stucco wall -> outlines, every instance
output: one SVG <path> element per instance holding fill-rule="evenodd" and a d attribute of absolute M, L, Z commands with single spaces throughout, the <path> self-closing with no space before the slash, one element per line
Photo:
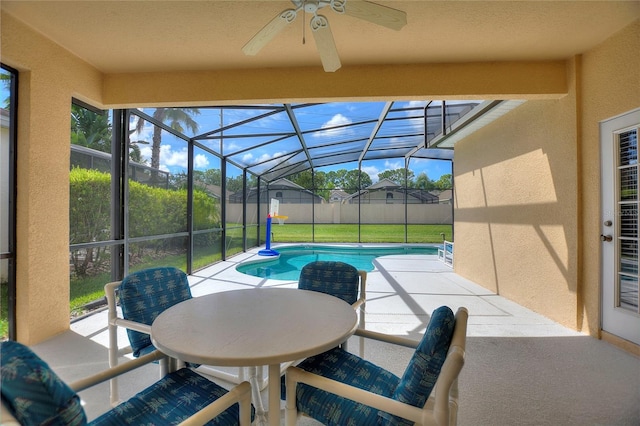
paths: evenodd
<path fill-rule="evenodd" d="M 569 95 L 557 100 L 530 101 L 455 146 L 455 183 L 457 191 L 455 199 L 455 271 L 494 291 L 567 326 L 599 335 L 600 225 L 599 122 L 640 106 L 640 24 L 636 22 L 596 48 L 568 62 Z"/>
<path fill-rule="evenodd" d="M 17 210 L 17 241 L 16 263 L 17 295 L 16 299 L 17 339 L 30 345 L 69 329 L 69 160 L 71 99 L 83 92 L 83 100 L 101 99 L 101 75 L 93 68 L 3 13 L 2 18 L 2 61 L 19 71 L 18 141 L 17 184 L 18 189 Z"/>
<path fill-rule="evenodd" d="M 600 253 L 601 243 L 599 238 L 602 228 L 600 217 L 600 145 L 599 122 L 640 107 L 640 28 L 640 19 L 632 25 L 623 29 L 600 46 L 584 54 L 582 58 L 582 95 L 578 105 L 583 114 L 579 126 L 582 141 L 579 162 L 580 171 L 582 228 L 581 237 L 582 257 L 579 280 L 579 286 L 583 288 L 581 306 L 584 313 L 584 326 L 594 335 L 599 331 L 600 283 Z"/>
<path fill-rule="evenodd" d="M 470 137 L 458 143 L 455 148 L 455 272 L 493 291 L 571 327 L 575 327 L 577 288 L 577 155 L 575 121 L 575 93 L 560 100 L 552 101 L 529 101 Z"/>

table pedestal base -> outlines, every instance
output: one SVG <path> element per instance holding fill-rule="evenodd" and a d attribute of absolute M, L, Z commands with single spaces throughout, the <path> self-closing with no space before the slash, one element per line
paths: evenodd
<path fill-rule="evenodd" d="M 249 379 L 252 389 L 252 397 L 254 406 L 256 410 L 256 424 L 261 426 L 266 425 L 273 426 L 280 425 L 281 414 L 280 411 L 280 364 L 276 364 L 268 366 L 268 410 L 265 409 L 261 394 L 261 389 L 262 377 L 258 377 L 258 372 L 263 370 L 257 367 L 248 367 Z"/>

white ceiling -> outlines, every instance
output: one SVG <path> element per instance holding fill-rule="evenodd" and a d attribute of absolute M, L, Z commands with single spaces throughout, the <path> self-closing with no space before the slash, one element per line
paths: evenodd
<path fill-rule="evenodd" d="M 305 66 L 321 66 L 308 25 L 301 16 L 255 56 L 245 56 L 241 51 L 242 46 L 279 12 L 292 6 L 288 1 L 19 1 L 1 0 L 1 9 L 27 24 L 105 73 Z M 376 2 L 407 12 L 408 24 L 398 32 L 328 10 L 325 14 L 329 19 L 343 67 L 354 65 L 448 63 L 492 61 L 558 60 L 585 52 L 640 17 L 640 1 L 382 1 Z M 306 44 L 302 44 L 303 22 L 306 26 Z"/>

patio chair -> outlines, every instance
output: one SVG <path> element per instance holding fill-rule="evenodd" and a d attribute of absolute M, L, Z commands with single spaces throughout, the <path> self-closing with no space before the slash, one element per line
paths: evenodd
<path fill-rule="evenodd" d="M 122 281 L 112 282 L 105 285 L 105 292 L 108 306 L 109 366 L 114 367 L 118 365 L 118 360 L 120 356 L 130 353 L 137 358 L 155 350 L 150 338 L 151 324 L 160 313 L 174 305 L 192 297 L 186 274 L 178 268 L 172 267 L 154 267 L 132 273 L 125 277 Z M 241 382 L 243 378 L 242 370 L 236 375 L 207 366 L 205 373 L 236 384 Z M 125 327 L 130 344 L 120 349 L 118 341 L 118 327 Z M 111 405 L 119 403 L 117 379 L 113 378 L 110 383 Z M 160 364 L 160 377 L 164 376 L 168 370 L 167 364 L 163 360 Z M 119 300 L 122 315 L 118 316 L 117 299 Z"/>
<path fill-rule="evenodd" d="M 464 308 L 459 308 L 455 316 L 449 307 L 444 306 L 435 310 L 423 337 L 419 343 L 408 339 L 362 330 L 355 332 L 366 337 L 416 349 L 404 373 L 401 378 L 374 364 L 340 348 L 335 348 L 320 355 L 308 358 L 295 367 L 289 367 L 285 373 L 286 415 L 286 425 L 294 425 L 300 412 L 327 425 L 411 425 L 455 425 L 457 421 L 458 393 L 457 379 L 464 363 L 468 311 Z"/>
<path fill-rule="evenodd" d="M 364 329 L 365 323 L 366 284 L 367 272 L 363 270 L 357 270 L 353 265 L 338 261 L 315 261 L 307 264 L 302 268 L 298 284 L 299 289 L 315 291 L 332 295 L 341 299 L 352 305 L 355 309 L 359 309 L 359 327 Z M 363 346 L 361 345 L 360 355 L 363 356 Z M 343 347 L 346 351 L 346 346 L 347 342 L 343 342 Z"/>
<path fill-rule="evenodd" d="M 166 356 L 158 350 L 68 385 L 62 381 L 48 365 L 26 346 L 14 341 L 6 341 L 0 344 L 1 357 L 1 384 L 2 406 L 1 419 L 4 424 L 41 425 L 64 425 L 71 426 L 87 424 L 87 419 L 78 392 Z M 229 391 L 188 368 L 183 368 L 169 374 L 123 403 L 98 417 L 88 424 L 99 426 L 109 425 L 146 424 L 169 425 L 177 424 L 186 425 L 250 425 L 255 413 L 251 403 L 251 389 L 248 382 L 241 383 Z"/>

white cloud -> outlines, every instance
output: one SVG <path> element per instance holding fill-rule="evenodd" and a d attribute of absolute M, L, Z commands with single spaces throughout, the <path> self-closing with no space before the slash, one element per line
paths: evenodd
<path fill-rule="evenodd" d="M 404 163 L 401 161 L 395 161 L 387 160 L 384 162 L 385 170 L 393 170 L 401 168 L 404 168 Z"/>
<path fill-rule="evenodd" d="M 162 144 L 160 152 L 160 162 L 161 166 L 176 166 L 180 167 L 187 168 L 188 160 L 188 152 L 186 147 L 178 151 L 173 151 L 171 145 L 166 145 Z"/>
<path fill-rule="evenodd" d="M 269 154 L 265 153 L 266 154 L 263 154 L 259 157 L 258 158 L 257 162 L 259 163 L 267 161 L 271 159 L 271 156 Z"/>
<path fill-rule="evenodd" d="M 331 127 L 339 125 L 351 124 L 352 120 L 348 119 L 348 118 L 341 114 L 336 114 L 328 121 L 321 126 L 323 128 Z"/>
<path fill-rule="evenodd" d="M 225 140 L 223 144 L 223 152 L 228 155 L 229 154 L 241 149 L 242 147 L 237 144 L 238 143 L 232 142 L 228 142 Z M 218 151 L 218 148 L 214 148 L 215 151 Z"/>
<path fill-rule="evenodd" d="M 148 163 L 150 163 L 150 161 L 152 149 L 150 145 L 139 145 L 140 149 L 141 157 L 146 160 L 147 160 Z"/>
<path fill-rule="evenodd" d="M 344 127 L 333 129 L 333 127 L 347 125 L 352 123 L 352 120 L 348 118 L 341 114 L 336 114 L 333 116 L 323 124 L 322 123 L 321 129 L 327 129 L 319 132 L 313 133 L 313 137 L 325 137 L 341 135 L 352 133 L 349 129 Z"/>
<path fill-rule="evenodd" d="M 150 144 L 152 143 L 152 139 L 154 126 L 149 123 L 150 122 L 145 121 L 141 130 L 138 134 L 138 132 L 133 133 L 130 137 L 131 141 L 144 141 Z M 135 124 L 139 117 L 132 117 L 130 124 L 131 130 L 135 129 Z M 141 145 L 140 144 L 141 148 L 146 145 Z"/>
<path fill-rule="evenodd" d="M 378 175 L 380 172 L 378 168 L 374 166 L 366 166 L 361 168 L 362 172 L 363 172 L 369 175 L 373 183 L 376 183 L 378 180 Z"/>
<path fill-rule="evenodd" d="M 202 154 L 197 154 L 199 155 L 195 155 L 194 162 L 194 168 L 197 169 L 205 169 L 208 167 L 209 163 L 208 157 Z"/>
<path fill-rule="evenodd" d="M 276 152 L 272 154 L 266 153 L 262 154 L 258 159 L 257 162 L 261 162 L 268 161 L 275 157 L 278 157 L 284 154 L 281 152 Z"/>

